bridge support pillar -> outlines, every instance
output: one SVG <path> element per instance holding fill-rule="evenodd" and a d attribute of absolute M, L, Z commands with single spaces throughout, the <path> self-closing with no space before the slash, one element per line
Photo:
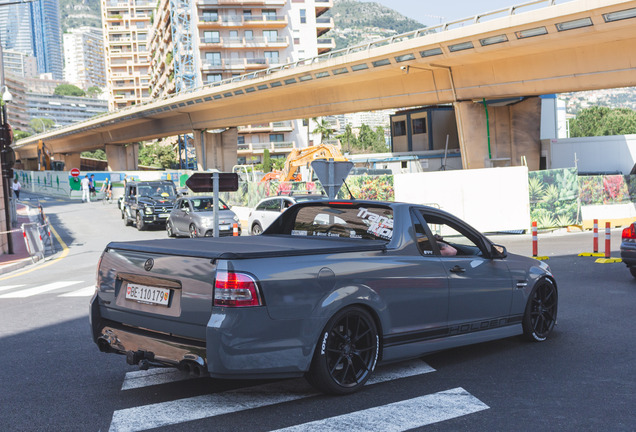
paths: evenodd
<path fill-rule="evenodd" d="M 541 103 L 539 97 L 530 97 L 520 101 L 516 100 L 506 105 L 500 105 L 505 102 L 487 104 L 485 108 L 484 103 L 469 101 L 455 102 L 454 106 L 457 120 L 463 169 L 470 169 L 507 166 L 519 166 L 527 163 L 529 171 L 540 170 L 540 160 L 541 146 L 540 137 Z"/>
<path fill-rule="evenodd" d="M 223 172 L 230 172 L 233 166 L 237 164 L 237 152 L 238 146 L 237 144 L 238 132 L 237 128 L 229 128 L 224 131 L 214 132 L 209 132 L 205 130 L 194 130 L 194 143 L 197 159 L 197 169 L 203 171 L 209 169 L 217 169 Z"/>
<path fill-rule="evenodd" d="M 65 170 L 68 171 L 74 168 L 80 169 L 81 163 L 81 153 L 68 153 L 64 154 L 54 154 L 54 160 L 59 161 L 64 161 Z"/>
<path fill-rule="evenodd" d="M 105 147 L 109 171 L 133 171 L 138 169 L 138 159 L 139 151 L 137 142 L 126 145 L 120 145 L 106 144 Z"/>

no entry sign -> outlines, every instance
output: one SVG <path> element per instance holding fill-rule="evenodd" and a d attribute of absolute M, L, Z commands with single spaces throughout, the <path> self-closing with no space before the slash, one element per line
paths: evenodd
<path fill-rule="evenodd" d="M 73 177 L 79 177 L 80 173 L 80 170 L 78 168 L 74 168 L 70 170 L 70 175 Z"/>

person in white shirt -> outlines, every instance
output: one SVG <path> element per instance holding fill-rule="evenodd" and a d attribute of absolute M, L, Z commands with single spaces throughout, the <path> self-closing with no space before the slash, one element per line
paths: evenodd
<path fill-rule="evenodd" d="M 12 185 L 12 189 L 16 197 L 16 199 L 19 199 L 20 189 L 21 191 L 21 185 L 17 178 L 15 178 L 13 183 Z"/>
<path fill-rule="evenodd" d="M 87 174 L 81 181 L 82 197 L 82 201 L 85 202 L 90 202 L 89 183 L 89 178 Z"/>

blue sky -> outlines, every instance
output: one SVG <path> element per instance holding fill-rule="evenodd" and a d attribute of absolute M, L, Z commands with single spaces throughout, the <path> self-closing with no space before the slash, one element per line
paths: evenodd
<path fill-rule="evenodd" d="M 417 20 L 427 26 L 433 26 L 445 22 L 470 17 L 481 13 L 493 11 L 511 6 L 529 2 L 529 0 L 423 0 L 361 0 L 366 2 L 371 1 L 376 2 L 391 8 L 410 18 Z M 550 3 L 546 2 L 542 5 L 547 5 Z"/>

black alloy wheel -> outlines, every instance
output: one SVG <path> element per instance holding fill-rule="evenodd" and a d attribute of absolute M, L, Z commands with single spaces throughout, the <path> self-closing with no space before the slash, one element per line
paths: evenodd
<path fill-rule="evenodd" d="M 141 212 L 137 212 L 136 215 L 136 226 L 137 230 L 142 231 L 145 229 L 145 224 L 142 217 Z"/>
<path fill-rule="evenodd" d="M 542 279 L 534 288 L 529 298 L 524 315 L 522 324 L 525 337 L 530 340 L 539 342 L 545 341 L 553 329 L 557 320 L 558 298 L 557 288 L 550 279 Z"/>
<path fill-rule="evenodd" d="M 195 238 L 198 237 L 197 229 L 195 225 L 196 224 L 190 224 L 189 229 L 189 233 L 191 238 Z"/>
<path fill-rule="evenodd" d="M 365 309 L 356 306 L 341 310 L 329 320 L 319 339 L 310 370 L 306 375 L 307 380 L 316 388 L 326 393 L 335 394 L 348 394 L 359 390 L 365 383 L 374 369 L 377 362 L 379 346 L 379 335 L 374 321 L 370 314 Z"/>

